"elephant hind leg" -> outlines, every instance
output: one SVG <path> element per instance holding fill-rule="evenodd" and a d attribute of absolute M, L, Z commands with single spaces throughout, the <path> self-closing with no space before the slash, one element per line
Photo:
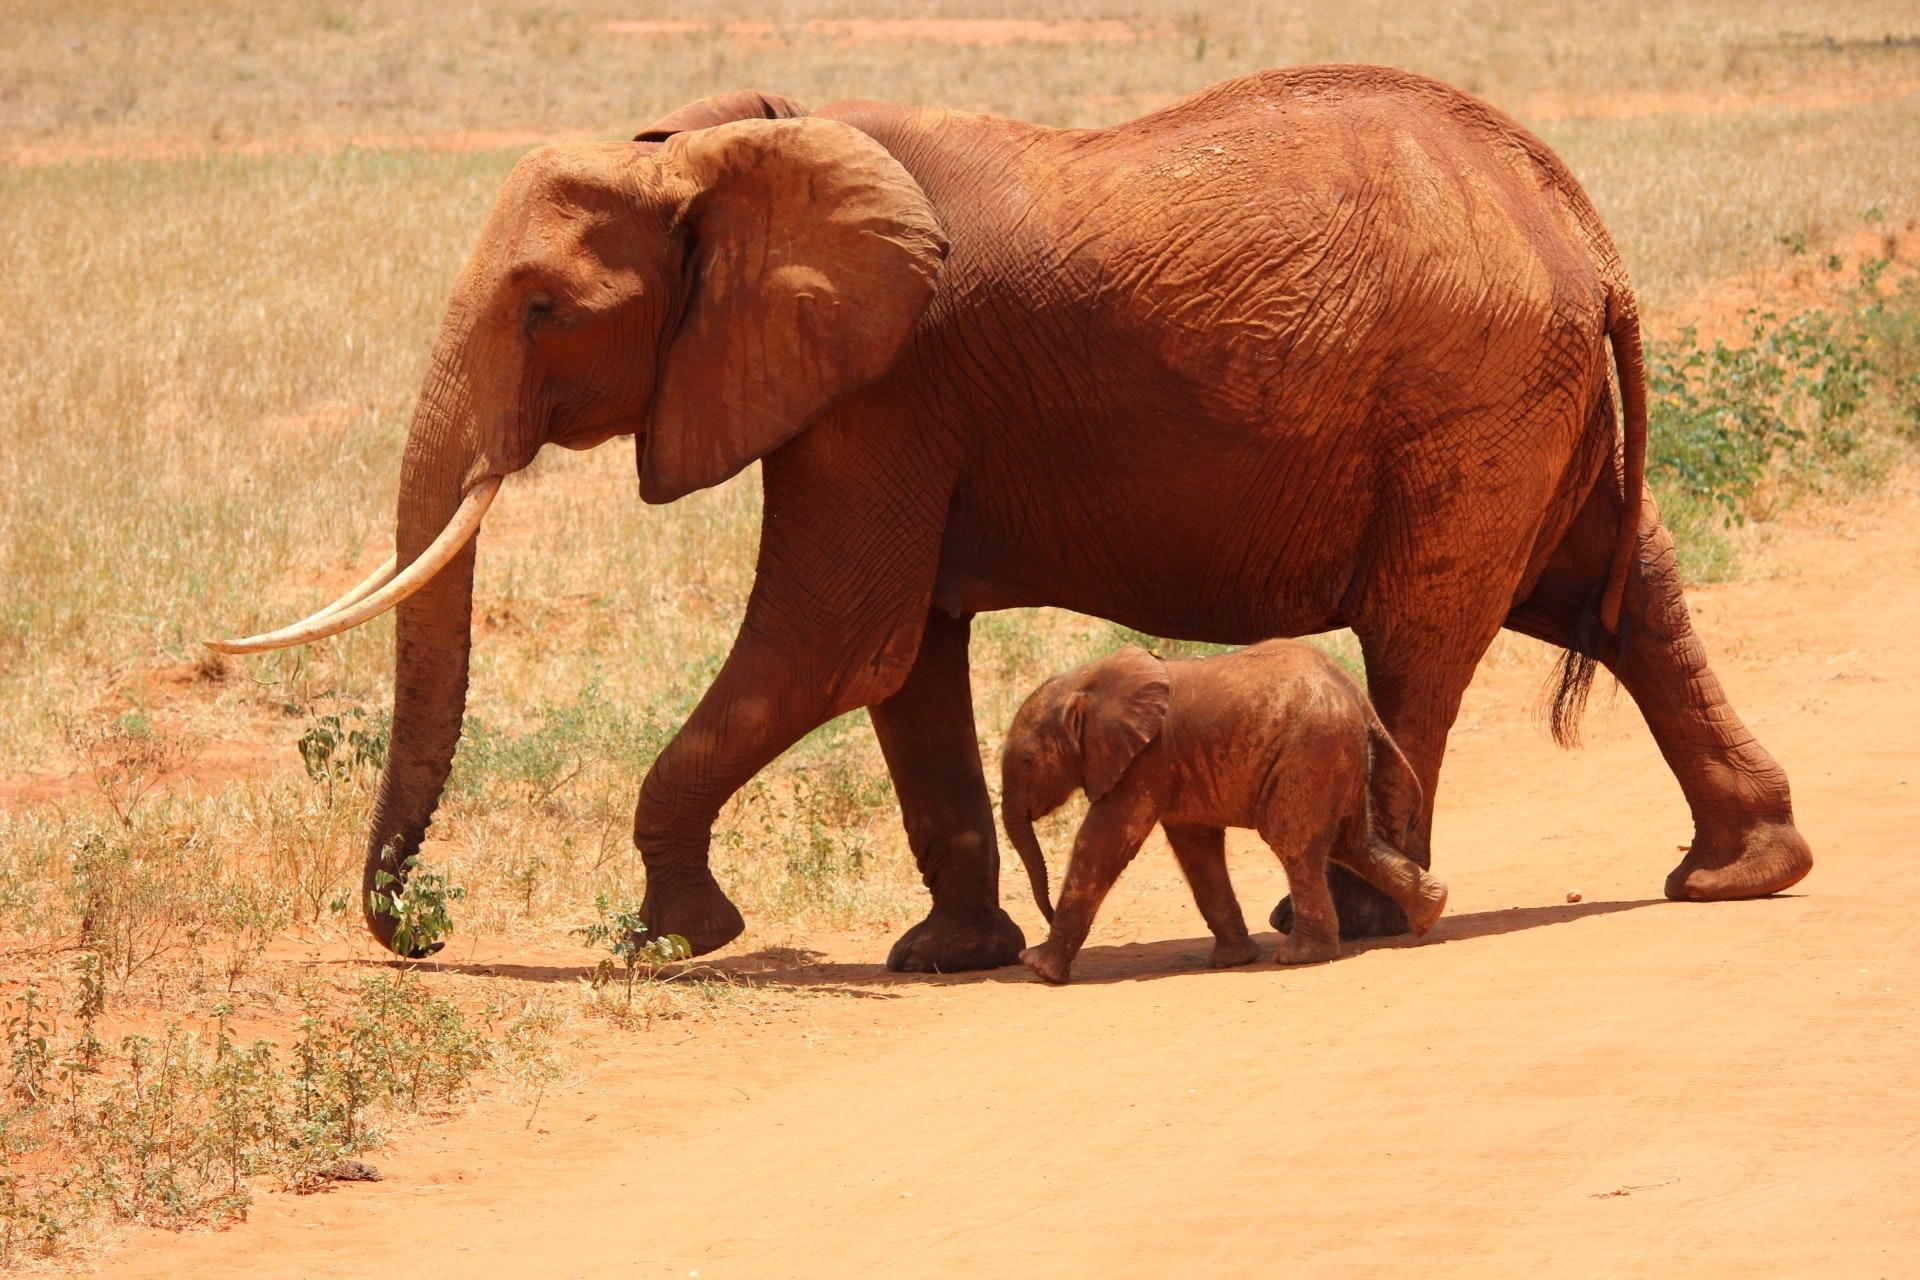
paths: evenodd
<path fill-rule="evenodd" d="M 1689 804 L 1696 832 L 1687 854 L 1666 880 L 1665 895 L 1678 901 L 1751 898 L 1782 891 L 1802 879 L 1812 867 L 1812 851 L 1794 825 L 1788 777 L 1732 709 L 1691 624 L 1671 537 L 1647 496 L 1637 558 L 1627 586 L 1620 638 L 1610 636 L 1593 649 L 1635 700 Z M 1506 626 L 1558 645 L 1579 644 L 1582 619 L 1597 585 L 1603 581 L 1620 503 L 1611 485 L 1599 484 L 1592 493 L 1534 590 L 1508 617 Z"/>
<path fill-rule="evenodd" d="M 982 771 L 971 696 L 967 652 L 971 618 L 955 618 L 936 607 L 929 614 L 914 667 L 897 693 L 870 708 L 871 720 L 890 771 L 912 851 L 932 898 L 932 912 L 895 941 L 886 963 L 894 972 L 950 973 L 1013 965 L 1026 942 L 1021 931 L 998 903 L 998 859 L 993 812 Z"/>
<path fill-rule="evenodd" d="M 1348 817 L 1334 856 L 1337 863 L 1346 866 L 1394 901 L 1405 912 L 1411 931 L 1418 937 L 1428 932 L 1443 913 L 1449 893 L 1445 883 L 1374 835 L 1366 815 Z"/>
<path fill-rule="evenodd" d="M 1272 960 L 1279 965 L 1307 965 L 1340 958 L 1342 923 L 1326 876 L 1346 834 L 1346 820 L 1340 802 L 1328 794 L 1309 798 L 1299 793 L 1270 795 L 1260 826 L 1260 837 L 1286 870 L 1286 902 L 1292 903 L 1293 923 Z M 1351 806 L 1363 815 L 1366 806 Z"/>
<path fill-rule="evenodd" d="M 1403 852 L 1418 869 L 1430 866 L 1433 803 L 1446 744 L 1459 704 L 1483 652 L 1500 627 L 1497 612 L 1467 607 L 1493 593 L 1460 590 L 1451 601 L 1436 594 L 1419 614 L 1402 614 L 1391 628 L 1362 622 L 1354 624 L 1365 654 L 1369 693 L 1382 722 L 1401 749 L 1421 785 L 1421 803 Z M 1340 938 L 1347 940 L 1404 935 L 1414 928 L 1402 906 L 1355 869 L 1334 860 L 1327 874 L 1338 910 Z M 1274 928 L 1289 933 L 1295 921 L 1292 896 L 1278 904 L 1271 918 Z"/>
<path fill-rule="evenodd" d="M 1275 953 L 1274 963 L 1292 965 L 1328 962 L 1339 957 L 1342 927 L 1328 883 L 1330 857 L 1339 835 L 1339 825 L 1331 823 L 1311 832 L 1298 832 L 1295 821 L 1263 826 L 1260 833 L 1283 864 L 1289 883 L 1289 897 L 1294 913 L 1291 929 Z"/>
<path fill-rule="evenodd" d="M 1212 968 L 1228 968 L 1257 960 L 1261 951 L 1247 933 L 1243 911 L 1232 886 L 1225 860 L 1223 829 L 1216 826 L 1163 823 L 1163 830 L 1215 941 L 1209 961 Z"/>

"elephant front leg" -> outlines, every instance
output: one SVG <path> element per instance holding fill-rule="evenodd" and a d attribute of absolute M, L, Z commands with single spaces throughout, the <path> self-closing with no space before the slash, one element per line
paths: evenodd
<path fill-rule="evenodd" d="M 723 801 L 761 766 L 743 761 L 720 777 L 709 772 L 690 787 L 701 751 L 718 736 L 700 722 L 700 712 L 713 699 L 717 684 L 685 727 L 656 760 L 643 783 L 635 813 L 633 837 L 647 874 L 640 914 L 651 936 L 679 935 L 687 940 L 693 955 L 703 955 L 727 945 L 745 929 L 743 917 L 715 880 L 709 862 L 712 824 Z"/>
<path fill-rule="evenodd" d="M 1144 787 L 1123 784 L 1091 804 L 1077 834 L 1047 941 L 1020 953 L 1019 958 L 1037 977 L 1056 986 L 1068 982 L 1073 961 L 1084 943 L 1099 908 L 1121 872 L 1131 862 L 1160 815 L 1153 797 Z"/>
<path fill-rule="evenodd" d="M 828 646 L 789 642 L 755 627 L 750 606 L 749 620 L 716 680 L 685 725 L 656 760 L 643 783 L 635 815 L 634 838 L 648 876 L 640 915 L 652 935 L 681 934 L 697 956 L 720 948 L 744 931 L 744 919 L 714 879 L 708 860 L 712 827 L 722 805 L 750 778 L 808 732 L 858 703 L 858 688 L 849 691 L 841 674 L 850 664 L 846 655 Z"/>
<path fill-rule="evenodd" d="M 899 799 L 910 847 L 934 902 L 930 914 L 895 941 L 886 965 L 895 972 L 956 972 L 996 968 L 1016 963 L 1026 939 L 998 902 L 998 857 L 994 818 L 981 765 L 973 714 L 967 658 L 970 618 L 957 619 L 936 608 L 930 612 L 914 667 L 897 693 L 870 708 L 870 715 Z"/>

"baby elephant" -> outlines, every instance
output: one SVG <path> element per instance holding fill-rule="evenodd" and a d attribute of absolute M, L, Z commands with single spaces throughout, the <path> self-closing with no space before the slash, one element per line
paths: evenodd
<path fill-rule="evenodd" d="M 1258 957 L 1227 874 L 1223 827 L 1254 828 L 1279 857 L 1291 887 L 1295 924 L 1274 958 L 1287 965 L 1331 960 L 1339 955 L 1339 925 L 1326 880 L 1329 857 L 1349 867 L 1400 904 L 1416 934 L 1425 933 L 1443 912 L 1447 887 L 1387 842 L 1404 843 L 1421 799 L 1420 784 L 1362 690 L 1324 652 L 1302 642 L 1272 641 L 1214 658 L 1165 662 L 1133 646 L 1050 679 L 1025 700 L 1009 731 L 1003 756 L 1003 820 L 1052 929 L 1045 943 L 1022 952 L 1021 960 L 1044 981 L 1064 984 L 1101 901 L 1157 822 L 1161 824 L 1215 940 L 1213 967 L 1240 965 Z M 1062 805 L 1079 786 L 1092 802 L 1076 837 L 1057 912 L 1048 903 L 1047 870 L 1032 824 Z"/>

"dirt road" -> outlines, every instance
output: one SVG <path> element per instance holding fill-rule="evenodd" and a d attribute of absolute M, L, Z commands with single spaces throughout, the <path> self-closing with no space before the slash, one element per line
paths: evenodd
<path fill-rule="evenodd" d="M 1679 794 L 1626 699 L 1590 718 L 1590 746 L 1572 756 L 1552 750 L 1530 714 L 1544 667 L 1530 653 L 1489 661 L 1464 710 L 1440 798 L 1437 866 L 1455 888 L 1450 913 L 1425 945 L 1378 945 L 1317 969 L 1204 971 L 1205 934 L 1164 849 L 1152 848 L 1124 879 L 1069 989 L 1044 989 L 1020 971 L 932 980 L 886 976 L 883 938 L 813 938 L 819 963 L 785 962 L 772 976 L 853 992 L 799 1001 L 794 1014 L 666 1026 L 624 1042 L 537 1115 L 492 1104 L 377 1153 L 388 1180 L 304 1198 L 263 1195 L 249 1223 L 218 1234 L 140 1236 L 99 1266 L 124 1277 L 525 1277 L 1198 1276 L 1328 1265 L 1335 1276 L 1908 1276 L 1920 1274 L 1920 950 L 1911 918 L 1920 876 L 1920 498 L 1901 496 L 1798 521 L 1772 552 L 1772 577 L 1697 593 L 1699 621 L 1737 703 L 1787 768 L 1819 866 L 1790 896 L 1730 905 L 1667 904 L 1658 889 L 1689 832 Z M 1270 855 L 1242 841 L 1233 868 L 1248 914 L 1261 922 L 1284 885 Z M 1010 877 L 1005 896 L 1031 932 L 1035 915 Z"/>

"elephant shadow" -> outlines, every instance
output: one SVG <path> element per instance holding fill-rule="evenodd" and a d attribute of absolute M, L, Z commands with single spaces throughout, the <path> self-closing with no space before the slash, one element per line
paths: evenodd
<path fill-rule="evenodd" d="M 777 946 L 675 968 L 669 978 L 717 979 L 760 988 L 805 990 L 808 994 L 833 994 L 870 999 L 899 999 L 898 989 L 930 984 L 1038 983 L 1023 967 L 953 974 L 910 974 L 889 972 L 881 963 L 830 962 L 822 952 L 791 946 Z M 1348 957 L 1375 950 L 1404 949 L 1464 942 L 1645 908 L 1672 905 L 1664 897 L 1509 908 L 1444 916 L 1424 938 L 1400 937 L 1346 943 L 1343 953 Z M 1073 982 L 1077 985 L 1168 979 L 1217 972 L 1206 968 L 1212 938 L 1198 937 L 1087 946 L 1076 957 Z M 590 966 L 495 963 L 476 964 L 424 962 L 420 968 L 541 983 L 573 983 L 593 976 Z M 1252 935 L 1269 956 L 1281 935 L 1269 931 Z M 1271 971 L 1264 961 L 1218 972 L 1222 975 Z"/>
<path fill-rule="evenodd" d="M 1040 981 L 1021 967 L 946 975 L 892 973 L 879 964 L 829 962 L 821 953 L 792 948 L 772 948 L 721 960 L 710 967 L 759 985 L 836 989 L 847 994 L 883 994 L 890 988 L 928 984 L 1033 983 Z M 1401 937 L 1349 943 L 1343 948 L 1346 957 L 1381 949 L 1403 949 L 1474 940 L 1650 907 L 1671 905 L 1665 897 L 1514 908 L 1444 916 L 1424 938 Z M 1212 937 L 1199 937 L 1088 946 L 1079 953 L 1074 966 L 1074 984 L 1152 980 L 1216 973 L 1223 975 L 1271 971 L 1264 962 L 1218 972 L 1206 968 Z M 1269 956 L 1278 943 L 1280 935 L 1270 931 L 1253 935 Z"/>

